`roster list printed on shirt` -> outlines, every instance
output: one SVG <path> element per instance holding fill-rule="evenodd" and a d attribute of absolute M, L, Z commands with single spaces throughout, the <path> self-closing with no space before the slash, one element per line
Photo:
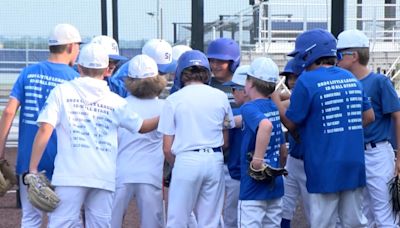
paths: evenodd
<path fill-rule="evenodd" d="M 70 108 L 68 112 L 69 120 L 71 124 L 71 130 L 70 139 L 72 143 L 72 147 L 79 148 L 91 148 L 90 141 L 87 140 L 88 138 L 95 139 L 95 149 L 98 151 L 109 152 L 112 150 L 112 144 L 106 140 L 105 136 L 109 134 L 110 128 L 111 130 L 112 121 L 109 117 L 110 112 L 114 111 L 113 107 L 99 103 L 87 104 L 81 99 L 66 99 L 67 103 Z"/>
<path fill-rule="evenodd" d="M 321 108 L 321 120 L 324 134 L 330 134 L 340 132 L 358 130 L 362 129 L 362 106 L 363 102 L 362 91 L 357 85 L 357 79 L 350 78 L 350 79 L 331 80 L 318 83 L 317 85 L 322 91 L 319 97 Z"/>

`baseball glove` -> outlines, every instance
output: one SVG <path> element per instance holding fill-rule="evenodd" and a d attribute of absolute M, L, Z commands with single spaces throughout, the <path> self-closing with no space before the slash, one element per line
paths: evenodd
<path fill-rule="evenodd" d="M 5 159 L 1 160 L 0 161 L 0 197 L 4 196 L 7 192 L 9 190 L 15 185 L 17 184 L 17 180 L 16 175 L 14 171 L 9 164 Z"/>
<path fill-rule="evenodd" d="M 60 201 L 58 197 L 54 191 L 48 180 L 44 174 L 44 172 L 36 174 L 29 173 L 25 174 L 23 180 L 24 184 L 28 185 L 28 198 L 32 205 L 41 210 L 47 212 L 51 212 L 56 209 Z"/>
<path fill-rule="evenodd" d="M 391 193 L 392 208 L 395 213 L 396 213 L 400 212 L 400 180 L 398 176 L 395 176 L 391 181 L 389 185 L 390 195 Z"/>
<path fill-rule="evenodd" d="M 167 188 L 169 188 L 172 176 L 172 168 L 166 160 L 164 161 L 163 174 L 163 186 Z"/>
<path fill-rule="evenodd" d="M 260 169 L 255 169 L 252 164 L 253 163 L 250 163 L 248 172 L 249 176 L 258 181 L 264 181 L 269 183 L 274 181 L 275 178 L 282 175 L 287 175 L 288 173 L 286 169 L 282 168 L 274 168 L 267 164 L 263 164 L 262 168 Z"/>

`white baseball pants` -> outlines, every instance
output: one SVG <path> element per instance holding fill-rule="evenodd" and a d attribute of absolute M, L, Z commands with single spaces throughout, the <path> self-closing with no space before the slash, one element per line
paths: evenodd
<path fill-rule="evenodd" d="M 225 197 L 223 213 L 223 217 L 224 227 L 227 228 L 236 228 L 237 226 L 237 216 L 238 204 L 240 188 L 240 181 L 231 178 L 227 165 L 224 165 L 225 187 Z"/>
<path fill-rule="evenodd" d="M 85 215 L 85 228 L 109 228 L 111 224 L 111 212 L 112 208 L 113 192 L 101 189 L 83 187 L 65 186 L 56 186 L 55 191 L 60 199 L 60 205 L 51 213 L 49 213 L 49 221 L 48 228 L 72 227 L 76 228 L 83 227 L 80 217 L 81 208 L 83 204 Z"/>
<path fill-rule="evenodd" d="M 304 213 L 308 222 L 310 221 L 309 194 L 306 187 L 306 177 L 304 169 L 304 161 L 300 159 L 297 159 L 289 155 L 287 159 L 286 167 L 288 174 L 284 179 L 284 195 L 282 199 L 283 203 L 282 219 L 283 218 L 288 220 L 292 220 L 294 215 L 299 197 L 301 197 L 303 203 Z"/>
<path fill-rule="evenodd" d="M 124 216 L 133 197 L 136 199 L 136 204 L 139 211 L 140 220 L 141 222 L 140 227 L 145 227 L 160 228 L 164 227 L 163 212 L 163 201 L 162 190 L 150 184 L 138 183 L 124 183 L 117 186 L 116 191 L 114 197 L 112 213 L 111 228 L 121 228 Z"/>
<path fill-rule="evenodd" d="M 174 167 L 172 171 L 172 178 L 169 191 L 168 204 L 168 212 L 167 227 L 174 228 L 187 228 L 191 212 L 194 211 L 197 221 L 198 227 L 205 228 L 215 228 L 219 226 L 221 216 L 223 207 L 224 193 L 223 156 L 221 152 L 214 152 L 211 150 L 206 150 L 203 152 L 191 152 L 191 151 L 179 153 L 176 157 Z"/>
<path fill-rule="evenodd" d="M 389 142 L 385 141 L 386 142 L 376 143 L 376 148 L 372 148 L 368 143 L 365 152 L 366 173 L 367 179 L 367 185 L 364 191 L 364 198 L 363 211 L 368 220 L 369 227 L 398 227 L 395 223 L 395 216 L 392 210 L 391 199 L 388 186 L 390 179 L 394 177 L 395 164 L 393 148 Z"/>
<path fill-rule="evenodd" d="M 22 175 L 19 175 L 19 189 L 21 204 L 22 209 L 21 228 L 37 228 L 41 227 L 42 221 L 43 212 L 36 208 L 30 203 L 28 199 L 27 186 L 23 184 Z"/>
<path fill-rule="evenodd" d="M 341 227 L 346 228 L 356 228 L 367 227 L 367 220 L 362 212 L 363 194 L 363 188 L 357 188 L 357 189 L 335 193 L 321 194 L 309 193 L 310 205 L 310 222 L 311 228 L 331 228 L 336 226 L 339 219 Z"/>
<path fill-rule="evenodd" d="M 279 199 L 260 201 L 262 200 L 240 200 L 238 208 L 238 228 L 258 228 L 262 227 L 275 228 L 280 228 L 282 208 L 282 198 L 277 198 Z"/>

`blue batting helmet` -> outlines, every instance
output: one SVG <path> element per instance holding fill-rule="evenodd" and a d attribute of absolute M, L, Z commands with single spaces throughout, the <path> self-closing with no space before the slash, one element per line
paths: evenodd
<path fill-rule="evenodd" d="M 230 72 L 234 72 L 239 65 L 240 63 L 240 48 L 237 42 L 231 39 L 227 38 L 219 38 L 215 40 L 214 40 L 208 45 L 207 54 L 207 58 L 222 60 L 233 61 L 230 65 Z"/>
<path fill-rule="evenodd" d="M 337 57 L 336 39 L 331 33 L 326 31 L 322 29 L 314 29 L 301 33 L 296 39 L 295 46 L 295 50 L 287 55 L 295 58 L 296 65 L 298 65 L 304 68 L 308 67 L 318 59 L 322 57 Z"/>
<path fill-rule="evenodd" d="M 175 74 L 174 86 L 177 90 L 183 87 L 183 84 L 181 80 L 181 75 L 184 70 L 189 67 L 196 66 L 202 67 L 206 69 L 210 75 L 211 73 L 209 62 L 205 54 L 200 51 L 196 50 L 191 50 L 185 52 L 179 57 Z"/>

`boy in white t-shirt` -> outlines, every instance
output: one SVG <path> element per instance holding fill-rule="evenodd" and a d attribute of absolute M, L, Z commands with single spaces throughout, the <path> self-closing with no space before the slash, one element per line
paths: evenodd
<path fill-rule="evenodd" d="M 207 58 L 202 52 L 193 50 L 183 53 L 178 61 L 176 76 L 184 87 L 168 97 L 160 117 L 160 122 L 158 130 L 164 134 L 163 141 L 163 148 L 167 161 L 174 167 L 172 171 L 172 178 L 169 191 L 169 197 L 167 227 L 179 228 L 188 226 L 189 218 L 192 211 L 195 213 L 199 227 L 218 227 L 224 200 L 224 179 L 222 146 L 224 142 L 223 136 L 224 120 L 230 128 L 234 126 L 232 111 L 226 94 L 219 90 L 206 85 L 210 79 L 210 70 Z"/>
<path fill-rule="evenodd" d="M 112 203 L 115 186 L 117 147 L 117 127 L 123 127 L 131 131 L 144 133 L 156 129 L 158 118 L 143 120 L 136 114 L 127 109 L 126 101 L 110 91 L 103 77 L 109 62 L 107 53 L 97 44 L 88 44 L 82 49 L 78 64 L 81 77 L 70 82 L 59 85 L 51 92 L 37 120 L 40 127 L 33 144 L 32 155 L 29 169 L 29 173 L 37 173 L 41 156 L 51 134 L 55 127 L 58 138 L 58 152 L 55 159 L 55 168 L 52 183 L 55 187 L 55 191 L 61 201 L 59 205 L 53 212 L 49 213 L 49 227 L 82 227 L 79 216 L 81 207 L 84 207 L 86 221 L 84 227 L 110 227 Z"/>
<path fill-rule="evenodd" d="M 163 227 L 163 213 L 162 172 L 164 158 L 162 147 L 162 134 L 155 130 L 146 134 L 138 134 L 132 133 L 125 129 L 121 128 L 118 131 L 117 183 L 116 191 L 114 197 L 112 217 L 112 227 L 121 227 L 124 215 L 132 198 L 136 197 L 136 204 L 139 210 L 141 223 L 140 227 L 150 227 L 154 228 Z M 142 118 L 150 118 L 160 115 L 165 100 L 158 99 L 158 97 L 168 83 L 163 76 L 159 76 L 156 62 L 147 55 L 138 55 L 129 61 L 128 74 L 125 80 L 125 86 L 131 95 L 126 98 L 128 105 L 128 109 L 139 114 Z"/>

